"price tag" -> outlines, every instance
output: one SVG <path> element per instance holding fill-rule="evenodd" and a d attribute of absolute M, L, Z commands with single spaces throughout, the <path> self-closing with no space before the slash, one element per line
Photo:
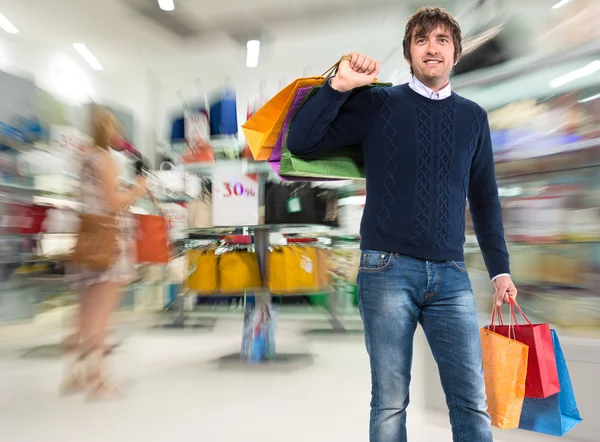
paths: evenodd
<path fill-rule="evenodd" d="M 297 213 L 302 211 L 302 207 L 301 202 L 299 197 L 294 197 L 289 199 L 287 204 L 288 212 L 291 213 Z"/>
<path fill-rule="evenodd" d="M 245 174 L 241 171 L 239 166 L 220 165 L 216 162 L 213 174 L 213 200 L 212 204 L 213 216 L 213 224 L 216 226 L 246 226 L 257 225 L 259 220 L 258 207 L 258 176 L 255 174 Z"/>

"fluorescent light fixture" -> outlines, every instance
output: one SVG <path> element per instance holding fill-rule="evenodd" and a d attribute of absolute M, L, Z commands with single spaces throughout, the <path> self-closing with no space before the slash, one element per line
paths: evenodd
<path fill-rule="evenodd" d="M 579 101 L 579 103 L 584 103 L 595 100 L 599 98 L 600 98 L 600 94 L 597 94 L 586 98 Z"/>
<path fill-rule="evenodd" d="M 6 32 L 11 34 L 15 34 L 19 32 L 17 28 L 2 14 L 0 12 L 0 28 L 1 28 Z"/>
<path fill-rule="evenodd" d="M 247 67 L 253 68 L 258 66 L 259 57 L 260 49 L 260 40 L 249 40 L 247 43 Z"/>
<path fill-rule="evenodd" d="M 584 67 L 573 71 L 561 76 L 556 78 L 549 83 L 552 88 L 557 88 L 573 81 L 593 74 L 600 70 L 600 60 L 595 60 Z"/>
<path fill-rule="evenodd" d="M 91 67 L 95 70 L 103 70 L 102 66 L 85 44 L 81 43 L 74 43 L 73 46 Z"/>
<path fill-rule="evenodd" d="M 561 0 L 552 7 L 552 9 L 558 9 L 564 6 L 570 2 L 572 0 Z"/>
<path fill-rule="evenodd" d="M 166 11 L 172 11 L 175 9 L 174 0 L 158 0 L 159 7 L 163 10 Z"/>

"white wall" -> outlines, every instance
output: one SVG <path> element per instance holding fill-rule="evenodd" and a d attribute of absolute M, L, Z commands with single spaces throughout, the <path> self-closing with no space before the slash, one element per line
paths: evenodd
<path fill-rule="evenodd" d="M 33 80 L 37 86 L 51 94 L 60 101 L 76 108 L 72 117 L 72 124 L 80 125 L 82 117 L 78 107 L 91 101 L 107 104 L 124 110 L 134 115 L 134 142 L 149 159 L 154 157 L 156 103 L 159 91 L 155 80 L 151 73 L 143 66 L 135 70 L 129 70 L 125 73 L 108 73 L 104 71 L 94 71 L 75 55 L 48 47 L 43 47 L 36 43 L 31 43 L 19 36 L 9 36 L 0 33 L 0 70 Z"/>
<path fill-rule="evenodd" d="M 0 34 L 0 70 L 16 75 L 29 78 L 33 78 L 37 86 L 47 91 L 66 104 L 77 105 L 98 98 L 98 84 L 100 80 L 94 71 L 85 67 L 70 54 L 33 44 L 17 36 L 13 37 L 6 34 Z"/>

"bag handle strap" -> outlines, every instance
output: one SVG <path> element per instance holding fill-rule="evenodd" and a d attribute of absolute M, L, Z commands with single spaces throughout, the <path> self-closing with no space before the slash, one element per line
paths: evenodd
<path fill-rule="evenodd" d="M 494 303 L 494 305 L 491 316 L 489 329 L 493 332 L 495 332 L 496 322 L 496 313 L 498 313 L 498 320 L 501 326 L 505 325 L 504 324 L 502 316 L 501 307 Z M 515 326 L 519 329 L 519 327 L 516 322 L 516 318 L 513 311 L 509 318 L 509 322 L 508 326 L 509 332 L 508 339 L 516 340 Z M 515 322 L 514 326 L 512 323 L 514 317 Z M 511 308 L 512 311 L 512 305 Z"/>
<path fill-rule="evenodd" d="M 514 316 L 514 310 L 516 309 L 519 314 L 520 314 L 527 324 L 528 325 L 533 325 L 529 318 L 525 315 L 523 311 L 515 299 L 511 298 L 510 299 L 511 309 Z M 515 321 L 517 321 L 516 316 L 515 317 Z"/>
<path fill-rule="evenodd" d="M 341 57 L 338 61 L 322 74 L 323 77 L 328 78 L 335 75 L 337 72 L 342 61 L 351 61 L 352 57 L 348 54 L 346 54 Z"/>

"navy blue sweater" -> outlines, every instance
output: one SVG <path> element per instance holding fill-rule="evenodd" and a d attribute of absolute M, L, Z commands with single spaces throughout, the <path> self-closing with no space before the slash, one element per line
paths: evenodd
<path fill-rule="evenodd" d="M 454 93 L 447 99 L 431 100 L 418 94 L 408 86 L 363 88 L 342 94 L 327 84 L 298 111 L 289 129 L 287 145 L 293 155 L 309 157 L 350 145 L 360 146 L 364 157 L 366 173 L 367 199 L 361 226 L 361 248 L 401 254 L 432 261 L 464 261 L 465 213 L 468 200 L 476 234 L 490 277 L 510 272 L 499 200 L 487 114 L 480 106 Z"/>

